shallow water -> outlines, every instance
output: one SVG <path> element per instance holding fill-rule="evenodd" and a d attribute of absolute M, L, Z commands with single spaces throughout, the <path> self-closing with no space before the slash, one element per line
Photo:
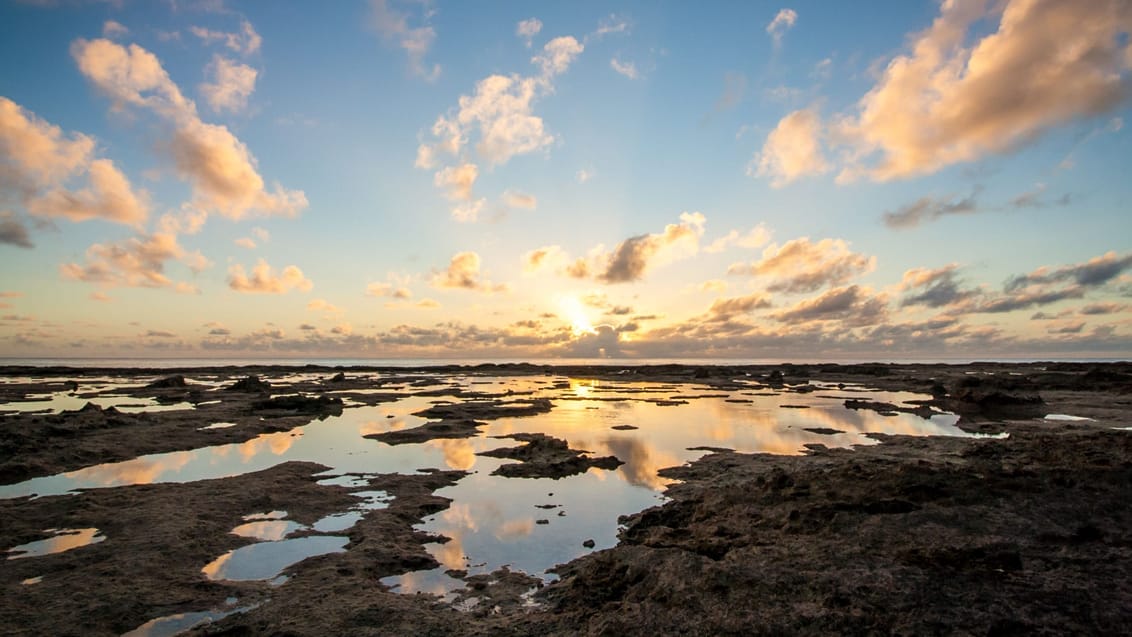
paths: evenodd
<path fill-rule="evenodd" d="M 822 385 L 813 393 L 776 392 L 745 378 L 733 379 L 740 389 L 726 392 L 710 387 L 649 382 L 610 382 L 560 376 L 495 377 L 460 374 L 407 380 L 404 374 L 387 385 L 374 373 L 374 388 L 343 391 L 361 394 L 398 391 L 405 398 L 375 406 L 350 406 L 341 414 L 284 432 L 264 434 L 245 442 L 140 457 L 0 487 L 0 498 L 60 495 L 84 489 L 162 482 L 184 482 L 233 476 L 266 469 L 288 461 L 310 461 L 331 467 L 319 482 L 361 490 L 367 486 L 366 475 L 385 473 L 412 474 L 424 469 L 452 469 L 470 472 L 456 484 L 436 492 L 453 500 L 449 508 L 425 519 L 419 528 L 451 538 L 447 543 L 425 546 L 442 566 L 383 580 L 400 591 L 445 594 L 464 585 L 443 571 L 491 572 L 505 565 L 549 580 L 547 569 L 591 551 L 615 545 L 619 517 L 664 502 L 663 489 L 671 481 L 657 474 L 660 469 L 690 462 L 709 452 L 701 447 L 796 455 L 812 444 L 840 447 L 875 444 L 867 433 L 965 436 L 954 415 L 942 414 L 926 419 L 907 413 L 888 414 L 844 408 L 845 399 L 865 399 L 899 404 L 925 395 Z M 345 550 L 348 539 L 341 535 L 371 510 L 389 505 L 385 492 L 359 490 L 357 506 L 329 515 L 308 528 L 287 519 L 284 511 L 250 514 L 232 532 L 258 541 L 220 556 L 201 570 L 208 579 L 270 580 L 304 557 Z M 445 384 L 501 400 L 549 397 L 555 407 L 545 415 L 489 420 L 476 437 L 391 446 L 362 436 L 417 427 L 427 421 L 412 414 L 433 404 L 472 399 L 412 396 Z M 617 457 L 626 463 L 614 470 L 592 469 L 584 474 L 558 479 L 509 478 L 490 474 L 500 466 L 514 461 L 480 456 L 481 452 L 520 444 L 503 436 L 536 432 L 566 440 L 571 448 Z M 317 380 L 326 374 L 295 374 L 265 378 L 275 386 Z M 118 396 L 96 398 L 135 406 L 149 400 Z M 43 402 L 66 403 L 60 393 Z M 108 380 L 108 391 L 121 390 Z"/>
<path fill-rule="evenodd" d="M 104 541 L 106 537 L 100 534 L 98 528 L 83 528 L 79 529 L 45 529 L 45 533 L 51 534 L 51 537 L 31 542 L 8 549 L 8 560 L 41 556 L 64 552 Z"/>

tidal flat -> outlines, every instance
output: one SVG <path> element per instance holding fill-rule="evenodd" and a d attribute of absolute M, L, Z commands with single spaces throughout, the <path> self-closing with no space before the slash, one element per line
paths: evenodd
<path fill-rule="evenodd" d="M 978 363 L 970 364 L 559 366 L 512 364 L 418 368 L 220 367 L 184 369 L 0 368 L 0 545 L 5 552 L 0 634 L 167 635 L 437 635 L 859 633 L 1120 633 L 1132 618 L 1132 363 Z"/>

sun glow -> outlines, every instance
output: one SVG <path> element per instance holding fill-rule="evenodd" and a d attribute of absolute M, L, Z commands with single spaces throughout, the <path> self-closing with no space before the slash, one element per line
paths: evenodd
<path fill-rule="evenodd" d="M 581 303 L 575 296 L 563 297 L 560 303 L 564 313 L 571 323 L 574 336 L 580 336 L 584 334 L 596 334 L 596 330 L 587 316 Z"/>

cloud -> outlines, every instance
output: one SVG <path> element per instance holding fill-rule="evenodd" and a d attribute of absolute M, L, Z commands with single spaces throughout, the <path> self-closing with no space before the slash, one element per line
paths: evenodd
<path fill-rule="evenodd" d="M 628 33 L 630 26 L 629 20 L 615 14 L 612 14 L 600 20 L 597 28 L 593 34 L 594 38 L 599 38 L 611 34 Z"/>
<path fill-rule="evenodd" d="M 144 191 L 135 192 L 128 180 L 115 166 L 110 159 L 94 159 L 94 139 L 76 132 L 68 138 L 59 127 L 45 122 L 7 98 L 0 97 L 0 192 L 7 196 L 15 196 L 34 216 L 63 217 L 73 221 L 82 221 L 94 218 L 137 226 L 148 217 L 148 194 Z M 67 187 L 77 178 L 86 175 L 87 187 L 77 190 Z"/>
<path fill-rule="evenodd" d="M 575 179 L 579 184 L 584 184 L 593 178 L 594 174 L 591 170 L 584 169 L 580 169 L 576 172 Z"/>
<path fill-rule="evenodd" d="M 270 193 L 255 168 L 255 161 L 248 149 L 226 127 L 193 120 L 176 130 L 169 146 L 178 173 L 193 185 L 195 204 L 236 220 L 255 213 L 270 215 L 294 216 L 309 205 L 304 192 L 285 189 L 277 183 Z"/>
<path fill-rule="evenodd" d="M 307 305 L 307 310 L 327 312 L 333 314 L 339 314 L 344 311 L 340 308 L 335 306 L 324 299 L 316 298 L 318 299 L 312 299 Z"/>
<path fill-rule="evenodd" d="M 783 8 L 778 12 L 770 23 L 766 27 L 766 31 L 772 38 L 775 48 L 780 47 L 786 31 L 793 27 L 798 17 L 796 11 L 788 8 Z"/>
<path fill-rule="evenodd" d="M 761 151 L 753 157 L 747 168 L 747 174 L 753 177 L 770 177 L 772 186 L 776 188 L 782 187 L 801 177 L 827 172 L 830 168 L 823 153 L 820 140 L 822 133 L 820 118 L 815 108 L 794 111 L 783 118 L 768 136 Z"/>
<path fill-rule="evenodd" d="M 184 97 L 153 54 L 135 45 L 126 48 L 104 39 L 89 41 L 79 39 L 72 46 L 72 54 L 84 75 L 115 102 L 116 108 L 133 105 L 149 109 L 173 125 L 172 138 L 159 146 L 172 157 L 178 175 L 190 183 L 193 191 L 193 205 L 201 210 L 213 211 L 233 219 L 240 219 L 252 213 L 293 216 L 309 205 L 303 191 L 288 190 L 277 184 L 270 193 L 255 166 L 255 159 L 244 144 L 224 126 L 205 123 L 199 119 L 194 102 Z"/>
<path fill-rule="evenodd" d="M 406 287 L 399 287 L 389 283 L 384 283 L 376 282 L 368 285 L 366 291 L 366 296 L 387 297 L 397 299 L 410 299 L 413 293 Z"/>
<path fill-rule="evenodd" d="M 734 315 L 748 314 L 758 309 L 764 309 L 772 307 L 772 302 L 763 294 L 757 293 L 746 296 L 715 300 L 708 311 L 714 320 L 730 320 Z"/>
<path fill-rule="evenodd" d="M 812 244 L 807 236 L 789 241 L 782 245 L 772 244 L 764 250 L 761 260 L 747 264 L 734 264 L 728 270 L 728 274 L 767 277 L 775 280 L 765 288 L 773 292 L 800 293 L 815 291 L 823 287 L 843 284 L 856 277 L 874 271 L 877 258 L 851 252 L 846 241 L 839 239 L 824 239 Z"/>
<path fill-rule="evenodd" d="M 178 284 L 165 275 L 165 262 L 179 259 L 198 272 L 209 264 L 199 252 L 188 252 L 180 245 L 174 235 L 166 233 L 155 233 L 131 238 L 117 243 L 92 245 L 86 252 L 86 265 L 71 263 L 60 266 L 63 276 L 70 279 L 110 286 L 135 287 L 171 287 L 180 291 L 193 291 L 187 283 L 178 288 Z"/>
<path fill-rule="evenodd" d="M 1126 311 L 1129 307 L 1125 304 L 1108 302 L 1110 303 L 1095 303 L 1087 305 L 1081 308 L 1079 313 L 1083 315 L 1105 315 L 1118 313 Z"/>
<path fill-rule="evenodd" d="M 516 29 L 516 35 L 523 40 L 527 48 L 531 48 L 533 39 L 541 30 L 543 26 L 542 22 L 536 18 L 530 18 L 519 22 Z"/>
<path fill-rule="evenodd" d="M 619 58 L 615 57 L 610 60 L 610 67 L 616 72 L 630 79 L 637 79 L 639 76 L 638 71 L 633 61 L 623 62 Z"/>
<path fill-rule="evenodd" d="M 254 249 L 258 246 L 253 239 L 246 237 L 241 238 L 237 238 L 234 242 L 237 246 L 249 249 Z"/>
<path fill-rule="evenodd" d="M 706 220 L 701 213 L 685 213 L 680 214 L 680 223 L 667 225 L 663 233 L 641 235 L 627 239 L 616 246 L 613 251 L 599 259 L 600 267 L 596 278 L 607 283 L 622 283 L 636 281 L 643 277 L 646 272 L 658 262 L 667 261 L 696 253 Z"/>
<path fill-rule="evenodd" d="M 481 198 L 474 201 L 470 201 L 458 204 L 452 208 L 451 215 L 456 221 L 461 222 L 468 223 L 476 221 L 480 213 L 486 204 L 486 199 Z"/>
<path fill-rule="evenodd" d="M 447 167 L 435 173 L 434 178 L 434 185 L 438 188 L 447 190 L 446 196 L 451 200 L 458 201 L 469 201 L 472 197 L 472 190 L 478 175 L 478 169 L 476 165 L 471 163 L 466 163 L 459 166 L 453 166 Z"/>
<path fill-rule="evenodd" d="M 214 78 L 211 83 L 202 83 L 199 88 L 206 101 L 215 113 L 226 111 L 234 113 L 241 111 L 246 107 L 249 96 L 254 92 L 258 71 L 253 68 L 216 54 L 206 70 Z"/>
<path fill-rule="evenodd" d="M 917 268 L 904 272 L 901 289 L 917 292 L 906 296 L 901 301 L 902 307 L 919 305 L 934 308 L 945 307 L 968 300 L 976 293 L 972 290 L 962 290 L 956 276 L 959 265 L 954 263 L 935 269 Z"/>
<path fill-rule="evenodd" d="M 124 36 L 129 33 L 129 29 L 120 23 L 114 20 L 107 20 L 103 23 L 102 32 L 103 36 L 107 38 L 116 38 Z"/>
<path fill-rule="evenodd" d="M 191 26 L 188 31 L 199 38 L 207 45 L 221 43 L 232 51 L 245 55 L 249 55 L 258 52 L 262 44 L 262 38 L 248 21 L 244 19 L 241 23 L 240 31 L 234 32 L 227 32 L 212 30 L 198 26 Z"/>
<path fill-rule="evenodd" d="M 854 325 L 869 325 L 879 323 L 884 319 L 887 308 L 887 299 L 883 294 L 873 296 L 868 289 L 855 285 L 829 290 L 815 298 L 802 301 L 791 308 L 774 316 L 783 323 L 800 323 L 812 321 L 842 320 Z"/>
<path fill-rule="evenodd" d="M 144 338 L 177 338 L 176 334 L 172 332 L 161 330 L 155 330 L 151 329 L 139 335 Z"/>
<path fill-rule="evenodd" d="M 244 293 L 259 293 L 280 294 L 285 293 L 293 289 L 305 292 L 313 288 L 313 284 L 304 275 L 298 267 L 291 265 L 284 268 L 278 276 L 267 263 L 262 259 L 257 262 L 249 278 L 242 264 L 234 264 L 229 269 L 229 287 L 233 290 Z"/>
<path fill-rule="evenodd" d="M 509 190 L 503 193 L 503 200 L 504 204 L 511 208 L 515 208 L 527 210 L 534 210 L 537 206 L 537 197 L 520 191 Z"/>
<path fill-rule="evenodd" d="M 10 211 L 0 211 L 0 244 L 6 244 L 29 249 L 35 247 L 31 240 L 27 228 L 23 222 Z"/>
<path fill-rule="evenodd" d="M 1004 286 L 1004 291 L 1009 292 L 1033 285 L 1070 282 L 1085 287 L 1096 287 L 1109 282 L 1126 270 L 1132 268 L 1132 252 L 1121 256 L 1112 250 L 1084 263 L 1069 265 L 1054 269 L 1040 268 L 1031 273 L 1010 278 Z"/>
<path fill-rule="evenodd" d="M 532 274 L 548 268 L 557 268 L 563 266 L 568 258 L 560 246 L 554 245 L 537 248 L 523 255 L 522 260 L 524 273 Z"/>
<path fill-rule="evenodd" d="M 732 230 L 726 235 L 717 239 L 703 249 L 708 253 L 719 253 L 734 245 L 744 248 L 752 249 L 761 247 L 770 241 L 771 233 L 763 224 L 759 224 L 742 236 L 737 230 Z"/>
<path fill-rule="evenodd" d="M 431 280 L 431 286 L 440 289 L 465 289 L 491 293 L 506 290 L 506 285 L 494 285 L 490 282 L 481 279 L 481 259 L 477 253 L 469 251 L 458 253 L 453 256 L 447 269 L 442 272 L 435 272 Z"/>
<path fill-rule="evenodd" d="M 427 65 L 424 60 L 436 38 L 436 30 L 430 26 L 409 27 L 409 15 L 390 8 L 388 0 L 371 0 L 370 4 L 372 11 L 372 24 L 384 40 L 392 42 L 407 53 L 410 70 L 415 74 L 429 81 L 434 81 L 442 70 L 439 64 Z"/>
<path fill-rule="evenodd" d="M 923 197 L 894 211 L 888 211 L 883 214 L 883 222 L 891 229 L 906 229 L 918 226 L 923 223 L 934 221 L 946 215 L 967 214 L 975 213 L 978 209 L 974 193 L 962 199 Z"/>
<path fill-rule="evenodd" d="M 27 210 L 33 214 L 49 217 L 63 217 L 73 221 L 82 221 L 95 218 L 138 226 L 148 217 L 149 208 L 148 195 L 145 191 L 135 192 L 129 181 L 114 165 L 110 159 L 95 159 L 88 166 L 89 187 L 74 191 L 61 187 L 52 189 L 27 201 Z"/>
<path fill-rule="evenodd" d="M 1129 99 L 1132 46 L 1126 36 L 1132 28 L 1132 6 L 1122 0 L 1070 3 L 1054 0 L 1010 0 L 1006 2 L 943 2 L 938 19 L 910 42 L 910 51 L 891 60 L 876 85 L 857 103 L 857 114 L 838 122 L 838 134 L 849 147 L 849 164 L 838 178 L 848 180 L 862 175 L 880 181 L 934 172 L 945 166 L 1014 150 L 1062 124 L 1111 112 Z M 967 36 L 972 27 L 998 13 L 998 30 L 969 43 Z"/>

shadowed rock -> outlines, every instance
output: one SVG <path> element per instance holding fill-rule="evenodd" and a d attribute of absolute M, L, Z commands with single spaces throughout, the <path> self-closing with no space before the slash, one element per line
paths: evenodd
<path fill-rule="evenodd" d="M 502 465 L 491 474 L 509 477 L 548 478 L 556 479 L 585 472 L 592 467 L 612 470 L 625 463 L 614 456 L 594 457 L 587 456 L 587 451 L 570 449 L 566 441 L 542 434 L 516 434 L 505 437 L 527 443 L 519 446 L 482 452 L 477 455 L 520 460 L 519 464 Z"/>

